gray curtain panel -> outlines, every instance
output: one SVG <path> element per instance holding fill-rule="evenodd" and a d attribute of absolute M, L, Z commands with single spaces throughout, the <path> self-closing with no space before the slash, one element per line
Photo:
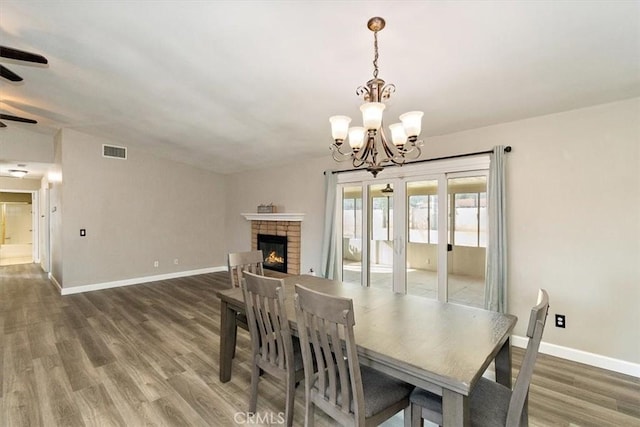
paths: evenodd
<path fill-rule="evenodd" d="M 489 220 L 488 229 L 488 243 L 486 257 L 486 268 L 485 305 L 486 309 L 503 313 L 507 312 L 507 269 L 506 192 L 505 165 L 506 157 L 503 146 L 495 146 L 491 155 L 488 188 L 488 216 Z"/>
<path fill-rule="evenodd" d="M 336 197 L 337 175 L 329 170 L 325 172 L 325 206 L 324 229 L 322 244 L 322 261 L 320 274 L 324 277 L 330 279 L 335 279 L 336 272 L 337 258 L 335 228 Z"/>

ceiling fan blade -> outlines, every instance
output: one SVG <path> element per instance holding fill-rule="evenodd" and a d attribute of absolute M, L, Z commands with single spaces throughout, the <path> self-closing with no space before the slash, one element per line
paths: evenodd
<path fill-rule="evenodd" d="M 25 118 L 11 115 L 4 114 L 0 114 L 0 119 L 6 120 L 10 120 L 25 123 L 33 124 L 37 124 L 37 121 L 32 119 Z"/>
<path fill-rule="evenodd" d="M 0 46 L 0 57 L 16 60 L 44 64 L 48 64 L 48 60 L 43 56 L 41 55 L 15 49 L 4 46 Z"/>
<path fill-rule="evenodd" d="M 4 123 L 0 122 L 0 128 L 4 128 L 7 127 Z"/>
<path fill-rule="evenodd" d="M 10 81 L 15 82 L 19 82 L 23 80 L 22 77 L 19 76 L 8 69 L 2 65 L 0 65 L 0 76 Z"/>

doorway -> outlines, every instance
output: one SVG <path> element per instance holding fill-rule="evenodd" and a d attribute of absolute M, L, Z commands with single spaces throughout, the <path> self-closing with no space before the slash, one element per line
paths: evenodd
<path fill-rule="evenodd" d="M 34 229 L 34 209 L 32 193 L 8 192 L 0 192 L 0 266 L 30 263 L 34 262 L 34 247 L 33 243 Z"/>

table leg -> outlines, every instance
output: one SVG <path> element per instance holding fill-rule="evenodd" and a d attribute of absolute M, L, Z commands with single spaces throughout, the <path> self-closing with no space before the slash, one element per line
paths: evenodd
<path fill-rule="evenodd" d="M 448 426 L 467 427 L 471 425 L 470 418 L 469 399 L 465 396 L 447 389 L 443 389 L 442 403 L 443 417 L 443 426 L 448 427 Z"/>
<path fill-rule="evenodd" d="M 496 382 L 505 386 L 511 389 L 512 383 L 512 360 L 510 340 L 508 337 L 506 341 L 503 345 L 499 351 L 495 359 Z"/>
<path fill-rule="evenodd" d="M 236 345 L 236 330 L 237 326 L 236 321 L 236 311 L 228 306 L 227 302 L 221 301 L 220 311 L 221 319 L 220 324 L 219 375 L 220 381 L 224 383 L 227 382 L 231 379 L 232 363 L 234 352 Z"/>

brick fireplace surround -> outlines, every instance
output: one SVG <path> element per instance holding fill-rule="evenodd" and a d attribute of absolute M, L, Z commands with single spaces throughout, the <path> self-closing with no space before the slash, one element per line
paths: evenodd
<path fill-rule="evenodd" d="M 274 213 L 272 214 L 242 214 L 247 220 L 251 221 L 251 244 L 252 250 L 257 250 L 257 234 L 263 234 L 274 235 L 287 237 L 287 274 L 300 275 L 301 267 L 301 224 L 304 214 L 294 214 Z"/>

